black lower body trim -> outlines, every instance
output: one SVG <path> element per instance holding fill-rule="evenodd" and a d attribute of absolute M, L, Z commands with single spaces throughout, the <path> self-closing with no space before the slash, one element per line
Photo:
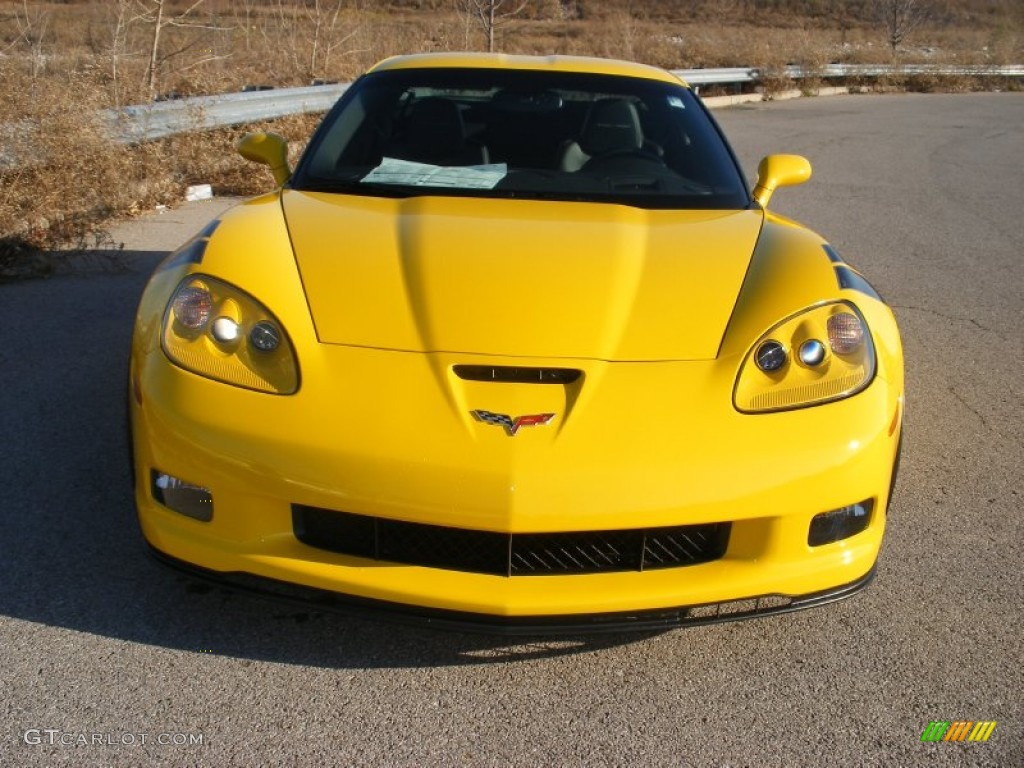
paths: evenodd
<path fill-rule="evenodd" d="M 716 604 L 624 612 L 547 616 L 520 616 L 510 617 L 427 608 L 342 594 L 239 572 L 222 573 L 190 564 L 165 554 L 150 546 L 150 553 L 162 563 L 199 579 L 227 586 L 240 591 L 300 604 L 313 610 L 328 610 L 433 628 L 513 636 L 578 635 L 630 631 L 648 631 L 737 620 L 790 612 L 826 604 L 850 597 L 868 585 L 875 576 L 875 566 L 864 576 L 850 583 L 824 591 L 791 597 L 777 596 L 743 599 Z"/>

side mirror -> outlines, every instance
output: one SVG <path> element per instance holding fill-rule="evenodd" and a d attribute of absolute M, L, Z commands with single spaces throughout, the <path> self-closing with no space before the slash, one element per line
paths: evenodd
<path fill-rule="evenodd" d="M 287 154 L 287 141 L 279 135 L 274 133 L 255 132 L 247 134 L 239 140 L 236 149 L 245 159 L 265 165 L 269 167 L 278 186 L 283 186 L 289 179 L 291 175 L 291 170 L 288 165 Z"/>
<path fill-rule="evenodd" d="M 757 181 L 753 191 L 753 197 L 763 208 L 767 206 L 768 202 L 777 187 L 797 185 L 805 182 L 811 177 L 812 171 L 809 161 L 801 156 L 780 154 L 765 156 L 759 164 Z"/>

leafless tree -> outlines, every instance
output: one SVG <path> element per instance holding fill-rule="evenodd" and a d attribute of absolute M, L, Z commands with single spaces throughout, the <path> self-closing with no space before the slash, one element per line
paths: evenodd
<path fill-rule="evenodd" d="M 158 76 L 161 65 L 171 59 L 192 49 L 200 43 L 198 37 L 193 37 L 169 52 L 161 52 L 162 34 L 167 27 L 197 30 L 206 30 L 227 31 L 225 27 L 201 21 L 194 16 L 194 12 L 206 0 L 196 0 L 183 11 L 172 15 L 165 13 L 168 0 L 136 0 L 137 13 L 131 20 L 151 24 L 153 28 L 145 79 L 150 99 L 156 97 Z M 217 55 L 210 51 L 198 56 L 187 65 L 177 67 L 175 71 L 181 71 L 213 61 L 226 58 L 226 55 Z"/>
<path fill-rule="evenodd" d="M 44 42 L 49 26 L 50 16 L 48 11 L 35 6 L 29 7 L 27 0 L 22 0 L 21 8 L 15 7 L 13 16 L 18 34 L 8 47 L 13 47 L 23 42 L 28 49 L 32 71 L 32 77 L 36 78 L 45 65 L 46 57 L 43 52 Z"/>
<path fill-rule="evenodd" d="M 330 76 L 330 64 L 333 56 L 357 53 L 358 49 L 349 48 L 339 53 L 338 49 L 350 42 L 359 32 L 358 26 L 343 33 L 339 29 L 344 23 L 344 12 L 348 3 L 343 0 L 308 0 L 301 4 L 286 0 L 277 0 L 271 7 L 274 16 L 275 30 L 269 30 L 265 24 L 261 24 L 260 29 L 265 39 L 288 60 L 294 73 L 310 79 Z"/>
<path fill-rule="evenodd" d="M 529 4 L 529 0 L 481 0 L 456 0 L 456 8 L 468 19 L 473 19 L 480 27 L 487 41 L 487 52 L 493 52 L 495 43 L 495 32 L 498 27 L 503 25 L 522 12 Z"/>
<path fill-rule="evenodd" d="M 110 43 L 109 48 L 112 94 L 113 101 L 117 105 L 121 105 L 122 76 L 122 61 L 131 55 L 128 50 L 128 31 L 130 23 L 134 17 L 133 8 L 135 0 L 117 0 L 108 7 L 112 17 L 110 25 Z"/>
<path fill-rule="evenodd" d="M 339 38 L 336 37 L 336 29 L 343 4 L 341 0 L 330 3 L 314 0 L 312 7 L 306 7 L 306 13 L 309 29 L 309 53 L 308 74 L 310 78 L 327 74 L 331 57 L 337 48 L 346 43 L 354 37 L 356 30 L 352 30 Z"/>
<path fill-rule="evenodd" d="M 249 51 L 251 47 L 250 42 L 250 33 L 252 29 L 252 16 L 254 0 L 242 0 L 242 4 L 244 12 L 244 26 L 243 31 L 245 43 L 245 50 Z"/>
<path fill-rule="evenodd" d="M 829 15 L 839 29 L 841 36 L 841 43 L 844 47 L 847 42 L 847 36 L 851 26 L 851 12 L 849 0 L 828 0 L 827 9 Z"/>
<path fill-rule="evenodd" d="M 924 21 L 927 15 L 927 9 L 925 3 L 920 0 L 875 0 L 876 12 L 883 25 L 886 32 L 888 42 L 894 54 L 910 33 Z"/>

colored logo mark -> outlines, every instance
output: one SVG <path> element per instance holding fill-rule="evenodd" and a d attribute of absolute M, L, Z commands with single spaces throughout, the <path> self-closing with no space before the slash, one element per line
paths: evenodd
<path fill-rule="evenodd" d="M 997 723 L 993 721 L 957 721 L 953 722 L 945 721 L 931 721 L 926 728 L 921 736 L 921 742 L 955 741 L 959 742 L 966 741 L 988 741 Z"/>
<path fill-rule="evenodd" d="M 551 413 L 522 415 L 514 418 L 506 414 L 495 413 L 483 410 L 475 410 L 471 412 L 474 417 L 483 422 L 497 426 L 503 427 L 509 436 L 515 436 L 520 428 L 544 425 L 548 423 L 554 418 L 555 414 Z"/>

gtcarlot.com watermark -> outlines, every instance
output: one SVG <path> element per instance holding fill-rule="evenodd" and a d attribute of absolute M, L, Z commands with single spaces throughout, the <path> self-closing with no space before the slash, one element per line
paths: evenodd
<path fill-rule="evenodd" d="M 26 730 L 23 735 L 23 742 L 28 745 L 42 745 L 75 747 L 98 746 L 122 746 L 126 747 L 152 745 L 178 747 L 204 745 L 204 734 L 183 732 L 135 733 L 130 732 L 120 733 L 109 732 L 103 733 L 66 731 L 59 729 L 42 728 Z"/>

